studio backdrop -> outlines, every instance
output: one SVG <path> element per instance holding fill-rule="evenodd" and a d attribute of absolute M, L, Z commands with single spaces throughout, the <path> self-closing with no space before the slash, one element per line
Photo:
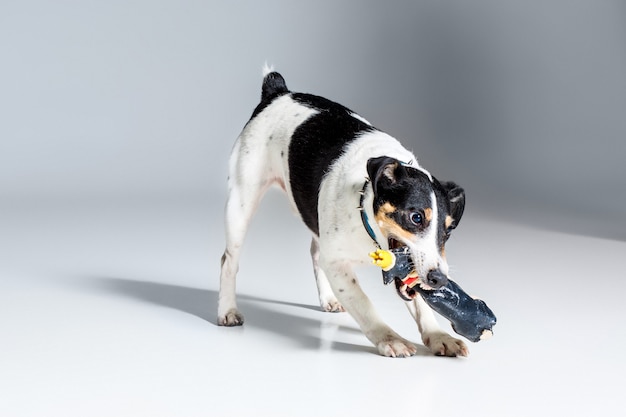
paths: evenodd
<path fill-rule="evenodd" d="M 469 211 L 569 232 L 626 240 L 626 35 L 626 3 L 619 1 L 416 1 L 410 2 L 318 1 L 311 3 L 281 1 L 249 2 L 139 0 L 96 2 L 4 1 L 0 7 L 0 201 L 24 201 L 127 198 L 225 195 L 226 159 L 234 140 L 260 97 L 261 67 L 267 61 L 284 75 L 290 88 L 326 96 L 348 106 L 413 149 L 423 165 L 441 179 L 454 180 L 466 188 Z"/>

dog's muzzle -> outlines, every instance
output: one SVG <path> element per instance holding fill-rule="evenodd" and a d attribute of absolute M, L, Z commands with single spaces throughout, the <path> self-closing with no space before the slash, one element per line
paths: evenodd
<path fill-rule="evenodd" d="M 388 252 L 391 257 L 390 266 L 383 269 L 382 273 L 383 277 L 383 283 L 387 285 L 393 282 L 400 297 L 405 300 L 409 301 L 415 298 L 418 293 L 412 288 L 417 285 L 426 290 L 436 290 L 444 286 L 448 283 L 448 278 L 440 270 L 433 270 L 429 271 L 425 279 L 421 279 L 416 272 L 409 247 L 405 246 L 394 240 L 390 239 Z"/>

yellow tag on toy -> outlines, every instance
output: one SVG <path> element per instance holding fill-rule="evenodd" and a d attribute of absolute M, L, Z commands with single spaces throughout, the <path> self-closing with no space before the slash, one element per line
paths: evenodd
<path fill-rule="evenodd" d="M 388 251 L 380 249 L 377 249 L 376 251 L 369 254 L 369 255 L 373 260 L 373 264 L 378 266 L 384 269 L 389 268 L 394 262 L 394 257 L 392 253 Z"/>

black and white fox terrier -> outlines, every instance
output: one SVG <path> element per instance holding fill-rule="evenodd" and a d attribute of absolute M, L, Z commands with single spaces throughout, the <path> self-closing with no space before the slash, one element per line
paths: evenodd
<path fill-rule="evenodd" d="M 284 190 L 292 206 L 312 233 L 311 253 L 321 308 L 329 312 L 348 311 L 381 355 L 395 357 L 413 356 L 417 351 L 416 346 L 393 331 L 378 315 L 372 303 L 360 287 L 352 267 L 372 262 L 368 254 L 376 249 L 409 248 L 416 272 L 424 285 L 437 288 L 447 283 L 448 269 L 444 247 L 453 229 L 457 227 L 464 210 L 465 196 L 463 189 L 452 182 L 440 182 L 417 163 L 417 158 L 394 138 L 372 126 L 367 120 L 345 107 L 322 97 L 289 91 L 280 73 L 265 68 L 261 100 L 234 145 L 229 164 L 228 195 L 225 212 L 226 246 L 221 262 L 218 324 L 224 326 L 241 326 L 245 320 L 236 305 L 235 282 L 240 253 L 248 226 L 262 196 L 274 183 Z M 417 323 L 424 344 L 436 355 L 465 356 L 469 353 L 464 342 L 441 330 L 431 309 L 415 291 L 396 278 L 395 287 Z"/>

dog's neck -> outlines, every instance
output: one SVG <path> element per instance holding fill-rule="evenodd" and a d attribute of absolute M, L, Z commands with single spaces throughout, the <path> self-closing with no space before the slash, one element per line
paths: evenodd
<path fill-rule="evenodd" d="M 377 224 L 371 223 L 370 218 L 373 217 L 373 190 L 370 179 L 366 178 L 360 193 L 359 208 L 361 218 L 364 228 L 372 240 L 377 249 L 386 248 L 387 244 L 381 245 L 380 241 L 386 242 L 386 239 L 380 239 L 381 232 Z M 378 231 L 378 236 L 376 232 L 376 231 Z"/>

